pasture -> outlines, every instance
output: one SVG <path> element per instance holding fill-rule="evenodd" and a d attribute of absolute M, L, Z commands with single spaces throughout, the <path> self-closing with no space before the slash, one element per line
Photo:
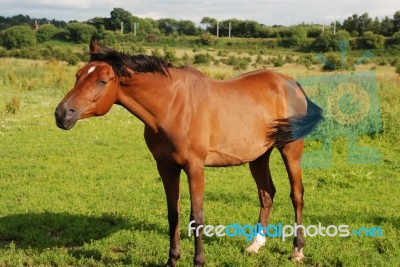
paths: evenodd
<path fill-rule="evenodd" d="M 54 61 L 33 61 L 17 59 L 0 59 L 0 266 L 162 266 L 166 262 L 168 254 L 168 224 L 164 190 L 153 159 L 144 142 L 142 123 L 122 108 L 115 106 L 107 116 L 80 121 L 71 131 L 61 131 L 56 127 L 53 112 L 60 99 L 73 85 L 77 67 Z M 390 66 L 376 67 L 383 128 L 383 132 L 360 136 L 358 144 L 376 148 L 381 158 L 377 164 L 349 164 L 346 159 L 347 149 L 345 136 L 333 139 L 333 167 L 320 169 L 312 168 L 304 170 L 305 204 L 303 218 L 303 225 L 349 225 L 350 230 L 362 227 L 382 227 L 383 237 L 350 236 L 346 237 L 306 237 L 304 266 L 397 266 L 400 258 L 400 189 L 399 139 L 400 119 L 400 80 Z M 256 188 L 247 165 L 229 168 L 206 168 L 205 223 L 213 225 L 228 225 L 236 222 L 242 225 L 257 223 L 259 206 Z M 279 238 L 268 238 L 266 246 L 256 255 L 245 255 L 244 250 L 247 244 L 244 237 L 215 237 L 205 237 L 204 243 L 207 266 L 294 266 L 289 259 L 292 247 L 292 238 L 284 242 Z M 293 212 L 289 194 L 290 187 L 279 153 L 274 151 L 271 160 L 271 172 L 277 190 L 272 211 L 270 223 L 293 224 Z M 187 235 L 190 204 L 187 180 L 182 176 L 181 216 L 182 257 L 177 266 L 192 266 L 193 238 Z M 295 66 L 285 66 L 275 70 L 297 77 L 328 74 Z M 312 151 L 321 146 L 318 141 L 308 141 L 305 150 Z M 223 70 L 203 67 L 211 75 L 220 75 Z M 239 73 L 229 70 L 230 75 Z"/>

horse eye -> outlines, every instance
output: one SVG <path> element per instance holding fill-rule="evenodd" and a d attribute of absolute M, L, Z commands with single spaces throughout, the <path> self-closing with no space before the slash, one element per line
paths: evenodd
<path fill-rule="evenodd" d="M 103 86 L 107 84 L 107 81 L 103 80 L 98 80 L 98 84 L 101 86 Z"/>

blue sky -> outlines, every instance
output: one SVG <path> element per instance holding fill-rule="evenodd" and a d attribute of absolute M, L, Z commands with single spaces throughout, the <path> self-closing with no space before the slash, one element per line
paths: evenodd
<path fill-rule="evenodd" d="M 102 17 L 109 17 L 111 10 L 115 7 L 119 7 L 129 11 L 134 15 L 142 17 L 148 17 L 156 19 L 163 18 L 188 19 L 198 24 L 202 17 L 208 16 L 220 20 L 235 18 L 246 20 L 254 20 L 267 25 L 279 24 L 284 25 L 292 25 L 302 23 L 329 23 L 335 20 L 342 21 L 353 13 L 361 14 L 367 12 L 372 17 L 377 16 L 381 18 L 387 15 L 391 17 L 400 7 L 400 0 L 370 0 L 366 1 L 358 0 L 333 0 L 329 1 L 319 0 L 303 0 L 299 1 L 291 0 L 222 0 L 218 1 L 204 0 L 200 1 L 194 0 L 169 0 L 165 1 L 159 0 L 91 0 L 0 0 L 0 16 L 11 16 L 21 14 L 37 18 L 44 18 L 68 21 L 73 20 L 84 21 L 97 16 Z"/>

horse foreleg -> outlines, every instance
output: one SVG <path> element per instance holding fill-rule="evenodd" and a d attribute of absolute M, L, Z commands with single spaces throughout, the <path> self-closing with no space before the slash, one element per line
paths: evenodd
<path fill-rule="evenodd" d="M 260 225 L 266 229 L 269 219 L 271 208 L 273 203 L 273 199 L 275 194 L 275 189 L 270 172 L 269 167 L 269 158 L 272 151 L 272 148 L 265 153 L 254 161 L 250 162 L 249 165 L 252 175 L 257 185 L 260 204 L 260 208 L 259 221 Z M 265 235 L 257 234 L 250 246 L 246 248 L 246 252 L 253 253 L 257 253 L 260 248 L 266 244 L 265 230 L 263 233 Z"/>
<path fill-rule="evenodd" d="M 180 257 L 180 242 L 179 219 L 179 207 L 180 185 L 180 178 L 181 168 L 172 168 L 165 165 L 157 161 L 157 168 L 163 182 L 167 200 L 168 214 L 170 241 L 169 258 L 166 266 L 176 266 L 176 262 Z"/>
<path fill-rule="evenodd" d="M 290 183 L 291 187 L 291 191 L 290 195 L 294 209 L 295 213 L 295 221 L 297 225 L 302 225 L 302 219 L 303 199 L 304 189 L 302 184 L 301 157 L 303 152 L 304 140 L 302 139 L 297 141 L 287 144 L 280 149 L 281 154 L 287 170 Z M 298 228 L 296 235 L 293 242 L 294 246 L 293 251 L 291 257 L 293 261 L 300 262 L 304 259 L 303 251 L 304 243 L 303 233 L 301 228 Z"/>
<path fill-rule="evenodd" d="M 188 177 L 190 195 L 191 199 L 191 206 L 190 221 L 194 221 L 193 225 L 195 229 L 194 233 L 195 245 L 194 266 L 199 267 L 204 265 L 205 261 L 203 249 L 202 237 L 203 229 L 203 210 L 204 188 L 204 168 L 203 164 L 188 164 L 184 169 Z M 198 229 L 199 225 L 201 227 Z"/>

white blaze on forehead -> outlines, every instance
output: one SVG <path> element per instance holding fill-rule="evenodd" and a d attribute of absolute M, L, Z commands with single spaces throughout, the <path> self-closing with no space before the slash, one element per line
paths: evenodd
<path fill-rule="evenodd" d="M 88 74 L 92 73 L 94 71 L 96 67 L 94 66 L 93 66 L 88 70 Z"/>

